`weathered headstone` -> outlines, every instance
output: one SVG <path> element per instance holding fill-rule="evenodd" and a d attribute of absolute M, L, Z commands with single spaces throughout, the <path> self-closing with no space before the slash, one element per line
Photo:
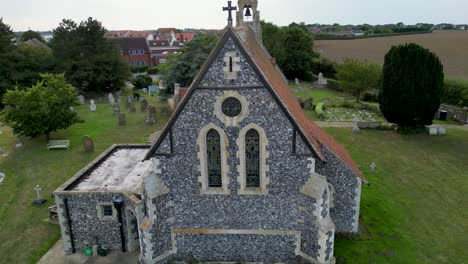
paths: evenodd
<path fill-rule="evenodd" d="M 140 96 L 139 99 L 140 103 L 141 102 L 146 99 L 145 98 L 144 96 Z"/>
<path fill-rule="evenodd" d="M 317 84 L 320 86 L 326 86 L 328 82 L 327 79 L 324 78 L 322 73 L 319 73 Z"/>
<path fill-rule="evenodd" d="M 371 173 L 374 173 L 376 168 L 376 165 L 373 161 L 370 165 L 370 169 Z"/>
<path fill-rule="evenodd" d="M 130 112 L 134 113 L 135 111 L 136 113 L 136 109 L 133 102 L 131 104 L 130 102 L 129 109 L 130 107 Z"/>
<path fill-rule="evenodd" d="M 119 95 L 118 99 L 117 100 L 117 101 L 119 105 L 122 101 L 122 96 Z"/>
<path fill-rule="evenodd" d="M 23 143 L 21 139 L 19 138 L 17 139 L 16 148 L 21 148 L 23 145 Z"/>
<path fill-rule="evenodd" d="M 295 78 L 295 84 L 298 85 L 300 84 L 300 82 L 298 78 Z"/>
<path fill-rule="evenodd" d="M 87 136 L 87 135 L 83 137 L 82 141 L 85 152 L 93 152 L 94 150 L 94 143 L 92 139 L 91 138 L 91 137 Z"/>
<path fill-rule="evenodd" d="M 360 129 L 358 125 L 359 119 L 358 117 L 354 115 L 353 119 L 354 121 L 354 125 L 352 130 L 355 134 L 356 133 L 360 132 Z"/>
<path fill-rule="evenodd" d="M 108 98 L 109 104 L 114 105 L 115 103 L 115 99 L 112 93 L 109 93 Z"/>
<path fill-rule="evenodd" d="M 159 85 L 159 89 L 161 90 L 165 90 L 166 88 L 166 86 L 164 80 L 160 80 Z"/>
<path fill-rule="evenodd" d="M 114 114 L 119 114 L 120 112 L 120 106 L 117 104 L 115 104 L 114 107 Z"/>
<path fill-rule="evenodd" d="M 126 124 L 126 115 L 124 113 L 120 113 L 118 117 L 119 121 L 119 126 L 125 126 Z"/>
<path fill-rule="evenodd" d="M 141 100 L 141 112 L 146 112 L 148 106 L 148 102 L 145 98 L 142 102 Z"/>
<path fill-rule="evenodd" d="M 447 131 L 448 130 L 444 127 L 438 127 L 438 134 L 441 135 L 446 135 Z"/>
<path fill-rule="evenodd" d="M 33 203 L 33 205 L 40 205 L 46 202 L 48 200 L 46 199 L 41 196 L 42 189 L 39 185 L 35 185 L 37 186 L 34 189 L 34 190 L 36 194 L 36 198 Z"/>
<path fill-rule="evenodd" d="M 313 108 L 313 98 L 309 98 L 305 100 L 304 103 L 304 110 L 312 110 Z"/>
<path fill-rule="evenodd" d="M 146 124 L 148 125 L 152 125 L 156 123 L 156 108 L 152 106 L 148 106 L 148 111 L 147 117 L 145 121 Z"/>
<path fill-rule="evenodd" d="M 90 100 L 90 106 L 89 107 L 91 112 L 96 112 L 96 108 L 95 101 L 94 100 Z"/>
<path fill-rule="evenodd" d="M 77 98 L 81 105 L 84 105 L 85 103 L 85 97 L 83 95 L 79 95 Z"/>
<path fill-rule="evenodd" d="M 429 130 L 429 134 L 432 135 L 438 135 L 438 128 L 436 127 L 430 127 Z"/>
<path fill-rule="evenodd" d="M 0 172 L 0 187 L 2 185 L 4 180 L 6 176 L 5 174 Z"/>

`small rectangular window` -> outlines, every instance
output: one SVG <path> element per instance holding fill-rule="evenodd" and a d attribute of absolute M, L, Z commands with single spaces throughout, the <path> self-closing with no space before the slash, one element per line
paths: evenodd
<path fill-rule="evenodd" d="M 233 58 L 231 57 L 229 57 L 229 72 L 233 72 Z"/>
<path fill-rule="evenodd" d="M 145 62 L 143 61 L 142 60 L 141 65 L 145 65 Z"/>
<path fill-rule="evenodd" d="M 136 65 L 139 66 L 140 64 L 139 60 L 138 62 L 137 60 Z"/>
<path fill-rule="evenodd" d="M 112 205 L 103 205 L 102 208 L 103 216 L 106 217 L 112 217 L 113 215 L 113 210 Z"/>
<path fill-rule="evenodd" d="M 140 52 L 140 54 L 144 54 L 145 53 L 144 49 L 141 49 Z"/>
<path fill-rule="evenodd" d="M 139 50 L 135 50 L 135 55 L 139 55 Z"/>
<path fill-rule="evenodd" d="M 133 55 L 133 50 L 130 49 L 129 51 L 129 55 Z"/>

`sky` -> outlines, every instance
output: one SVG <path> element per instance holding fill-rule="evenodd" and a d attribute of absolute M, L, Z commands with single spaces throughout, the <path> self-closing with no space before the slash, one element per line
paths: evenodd
<path fill-rule="evenodd" d="M 156 29 L 160 27 L 220 29 L 226 25 L 227 14 L 221 11 L 223 6 L 227 6 L 227 1 L 223 0 L 95 0 L 0 0 L 0 17 L 16 31 L 22 31 L 30 29 L 37 31 L 45 31 L 54 29 L 64 17 L 80 22 L 89 17 L 97 18 L 109 30 L 125 29 L 142 30 Z M 402 22 L 406 24 L 414 24 L 419 22 L 432 23 L 439 23 L 468 24 L 468 0 L 259 0 L 259 9 L 261 13 L 261 19 L 280 25 L 287 25 L 293 22 L 298 22 L 328 24 L 338 23 L 343 24 L 385 24 Z M 233 0 L 233 4 L 237 5 L 237 1 Z"/>

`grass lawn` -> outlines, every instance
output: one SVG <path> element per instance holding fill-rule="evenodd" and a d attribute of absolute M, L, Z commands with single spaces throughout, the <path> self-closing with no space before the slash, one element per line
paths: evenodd
<path fill-rule="evenodd" d="M 402 136 L 390 131 L 363 130 L 358 134 L 354 134 L 348 129 L 331 129 L 325 129 L 338 141 L 343 144 L 368 178 L 371 186 L 363 186 L 361 205 L 361 219 L 368 233 L 357 240 L 341 238 L 336 241 L 335 256 L 344 257 L 345 263 L 468 263 L 468 253 L 466 249 L 468 244 L 468 132 L 452 128 L 447 136 L 433 137 L 424 135 Z M 375 162 L 377 166 L 376 172 L 372 174 L 368 173 L 370 162 Z"/>
<path fill-rule="evenodd" d="M 293 80 L 290 85 L 290 88 L 292 88 L 296 96 L 300 96 L 304 100 L 308 98 L 313 98 L 315 104 L 323 100 L 324 99 L 333 99 L 337 97 L 349 97 L 350 95 L 340 92 L 326 88 L 312 88 L 312 83 L 308 82 L 302 82 L 298 85 L 295 85 Z"/>
<path fill-rule="evenodd" d="M 71 139 L 71 148 L 67 150 L 47 151 L 45 137 L 41 137 L 25 141 L 23 147 L 19 149 L 14 148 L 16 141 L 10 130 L 5 127 L 0 127 L 3 133 L 0 137 L 0 145 L 11 152 L 8 158 L 0 157 L 0 170 L 6 174 L 6 179 L 0 189 L 0 264 L 21 263 L 36 263 L 41 257 L 59 238 L 59 227 L 42 221 L 49 216 L 47 208 L 55 203 L 50 196 L 52 192 L 111 145 L 117 143 L 145 143 L 145 136 L 154 132 L 161 128 L 169 117 L 160 115 L 161 111 L 158 107 L 157 126 L 148 126 L 144 125 L 145 115 L 139 111 L 139 103 L 136 104 L 137 113 L 130 113 L 122 102 L 121 111 L 127 113 L 127 126 L 118 128 L 118 119 L 113 114 L 113 108 L 109 105 L 98 104 L 96 113 L 89 112 L 88 106 L 81 106 L 76 108 L 85 123 L 75 125 L 68 129 L 51 135 L 51 139 Z M 33 189 L 36 184 L 41 185 L 45 197 L 49 199 L 47 203 L 39 207 L 35 207 L 31 204 L 35 197 Z M 93 138 L 95 145 L 95 153 L 85 153 L 81 142 L 83 135 L 88 135 Z M 158 100 L 155 96 L 149 99 L 150 104 L 158 106 Z"/>

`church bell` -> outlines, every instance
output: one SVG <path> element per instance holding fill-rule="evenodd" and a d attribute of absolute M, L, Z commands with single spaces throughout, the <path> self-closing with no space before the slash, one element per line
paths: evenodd
<path fill-rule="evenodd" d="M 246 8 L 245 16 L 247 17 L 251 17 L 252 16 L 251 11 L 251 6 L 249 5 L 247 5 Z"/>

